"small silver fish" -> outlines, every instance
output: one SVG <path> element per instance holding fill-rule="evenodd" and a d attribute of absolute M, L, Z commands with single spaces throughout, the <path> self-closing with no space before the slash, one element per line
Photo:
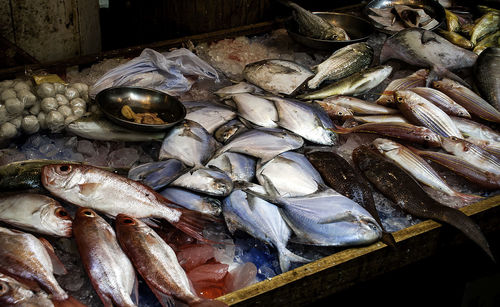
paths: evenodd
<path fill-rule="evenodd" d="M 350 96 L 345 96 L 340 95 L 329 97 L 323 100 L 322 106 L 325 104 L 331 104 L 340 106 L 348 108 L 354 112 L 354 114 L 378 115 L 393 114 L 400 113 L 397 109 L 387 107 Z"/>
<path fill-rule="evenodd" d="M 451 118 L 455 124 L 458 129 L 462 132 L 462 134 L 468 137 L 472 137 L 483 140 L 495 142 L 500 142 L 500 133 L 489 127 L 471 120 L 466 119 L 458 117 L 452 117 Z"/>
<path fill-rule="evenodd" d="M 425 87 L 417 87 L 409 89 L 409 90 L 418 94 L 434 104 L 446 113 L 451 116 L 456 116 L 469 118 L 471 117 L 468 111 L 463 107 L 457 103 L 452 99 L 442 92 L 431 88 Z"/>
<path fill-rule="evenodd" d="M 221 203 L 218 199 L 195 193 L 181 188 L 172 187 L 168 187 L 162 190 L 160 194 L 171 201 L 185 208 L 196 211 L 215 216 L 219 216 L 222 212 L 222 207 Z"/>
<path fill-rule="evenodd" d="M 406 77 L 398 79 L 392 80 L 387 86 L 380 97 L 376 101 L 377 104 L 384 105 L 389 105 L 394 103 L 394 92 L 398 90 L 404 90 L 416 87 L 423 86 L 426 84 L 426 79 L 429 74 L 429 70 L 425 69 L 421 69 Z"/>
<path fill-rule="evenodd" d="M 352 118 L 359 122 L 368 123 L 384 123 L 393 122 L 406 123 L 410 123 L 407 119 L 400 115 L 394 114 L 396 115 L 379 115 L 359 116 L 355 116 Z"/>
<path fill-rule="evenodd" d="M 246 93 L 242 93 L 240 94 L 235 94 L 231 96 L 237 107 L 238 111 L 238 115 L 250 122 L 261 127 L 274 128 L 278 127 L 276 122 L 279 120 L 277 111 L 274 105 L 274 103 L 268 100 L 263 97 L 261 97 Z"/>
<path fill-rule="evenodd" d="M 186 109 L 187 114 L 184 119 L 193 121 L 199 124 L 208 131 L 209 134 L 213 134 L 216 129 L 222 125 L 236 117 L 236 112 L 230 108 L 223 105 L 210 102 L 198 101 L 194 102 L 182 102 Z"/>
<path fill-rule="evenodd" d="M 205 194 L 216 196 L 226 196 L 233 190 L 233 183 L 230 177 L 224 172 L 215 168 L 198 168 L 182 175 L 172 182 L 170 186 L 186 188 L 187 189 Z"/>
<path fill-rule="evenodd" d="M 223 171 L 234 181 L 244 181 L 251 182 L 255 176 L 256 166 L 256 160 L 252 157 L 244 154 L 232 152 L 226 152 L 211 160 L 205 165 L 208 167 L 214 166 Z"/>

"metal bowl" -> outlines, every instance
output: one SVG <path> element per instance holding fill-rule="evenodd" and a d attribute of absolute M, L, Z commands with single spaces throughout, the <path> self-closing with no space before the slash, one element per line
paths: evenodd
<path fill-rule="evenodd" d="M 285 23 L 285 27 L 289 35 L 297 42 L 306 46 L 317 49 L 330 50 L 335 50 L 350 44 L 367 40 L 369 35 L 373 33 L 374 29 L 370 23 L 364 19 L 351 15 L 343 13 L 327 12 L 313 12 L 313 14 L 320 16 L 329 22 L 344 29 L 351 39 L 349 40 L 325 40 L 312 38 L 299 33 L 298 29 L 298 25 L 292 17 Z"/>
<path fill-rule="evenodd" d="M 163 131 L 183 120 L 186 114 L 186 110 L 182 103 L 175 98 L 165 93 L 155 90 L 136 87 L 114 87 L 103 90 L 97 94 L 95 99 L 103 112 L 109 119 L 118 124 L 125 127 L 137 130 L 146 131 Z M 139 124 L 125 118 L 121 113 L 121 108 L 127 104 L 135 113 L 158 113 L 158 117 L 162 119 L 167 124 Z"/>
<path fill-rule="evenodd" d="M 438 21 L 438 25 L 430 30 L 434 30 L 441 26 L 445 19 L 445 10 L 437 0 L 371 0 L 365 7 L 363 11 L 364 14 L 376 29 L 381 32 L 388 34 L 395 34 L 396 32 L 387 30 L 380 25 L 369 18 L 368 16 L 370 12 L 369 9 L 372 8 L 382 9 L 385 8 L 394 7 L 394 5 L 406 5 L 415 8 L 419 8 L 424 9 L 425 12 Z"/>

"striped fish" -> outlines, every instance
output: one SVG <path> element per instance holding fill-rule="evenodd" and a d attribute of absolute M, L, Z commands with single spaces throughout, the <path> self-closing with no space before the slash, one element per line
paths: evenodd
<path fill-rule="evenodd" d="M 434 104 L 442 110 L 449 115 L 454 116 L 470 118 L 471 117 L 468 111 L 463 107 L 454 101 L 444 93 L 435 89 L 424 87 L 416 87 L 408 90 L 416 93 L 429 101 Z"/>
<path fill-rule="evenodd" d="M 429 69 L 420 69 L 414 73 L 404 78 L 392 80 L 385 89 L 381 96 L 376 100 L 376 103 L 382 105 L 389 105 L 394 103 L 394 92 L 398 90 L 403 90 L 412 88 L 425 86 L 426 82 L 426 78 L 428 77 L 429 73 Z"/>

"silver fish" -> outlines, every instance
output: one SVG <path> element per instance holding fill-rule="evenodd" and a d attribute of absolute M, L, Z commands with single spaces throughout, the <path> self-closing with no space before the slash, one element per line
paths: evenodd
<path fill-rule="evenodd" d="M 355 116 L 352 118 L 359 122 L 368 123 L 384 123 L 391 122 L 410 123 L 407 119 L 400 115 L 394 114 L 396 115 L 379 115 L 359 116 Z"/>
<path fill-rule="evenodd" d="M 8 307 L 52 307 L 54 306 L 53 302 L 49 299 L 48 294 L 43 291 L 36 291 L 32 290 L 25 285 L 10 277 L 1 273 L 0 274 L 0 305 Z"/>
<path fill-rule="evenodd" d="M 238 111 L 238 115 L 242 117 L 250 122 L 254 124 L 263 127 L 272 128 L 279 127 L 276 123 L 278 120 L 278 113 L 274 105 L 274 103 L 262 97 L 261 97 L 246 93 L 239 94 L 235 94 L 231 96 L 237 107 Z"/>
<path fill-rule="evenodd" d="M 219 216 L 222 212 L 222 207 L 221 203 L 218 199 L 199 194 L 180 188 L 168 187 L 162 190 L 160 194 L 171 201 L 185 208 L 196 211 L 215 216 Z"/>
<path fill-rule="evenodd" d="M 213 134 L 216 129 L 222 125 L 236 117 L 236 112 L 228 107 L 223 105 L 210 102 L 198 101 L 193 102 L 182 102 L 186 109 L 187 113 L 185 117 L 186 120 L 190 120 L 196 122 L 205 128 L 209 132 L 207 133 Z"/>
<path fill-rule="evenodd" d="M 279 120 L 278 125 L 283 128 L 287 129 L 301 136 L 307 140 L 318 144 L 327 145 L 331 145 L 335 144 L 337 140 L 337 135 L 327 128 L 333 128 L 333 123 L 325 111 L 321 108 L 314 105 L 295 100 L 276 97 L 268 97 L 268 99 L 274 102 L 278 112 Z"/>
<path fill-rule="evenodd" d="M 465 136 L 488 141 L 496 142 L 500 142 L 500 133 L 489 127 L 471 120 L 466 119 L 458 117 L 452 117 L 451 118 L 456 126 L 462 133 Z"/>
<path fill-rule="evenodd" d="M 490 47 L 480 54 L 474 68 L 475 83 L 483 97 L 498 110 L 500 110 L 500 48 Z"/>
<path fill-rule="evenodd" d="M 255 158 L 240 153 L 230 152 L 226 152 L 211 160 L 205 165 L 208 167 L 213 166 L 225 172 L 234 181 L 246 181 L 251 182 L 255 175 L 256 167 L 256 162 Z"/>
<path fill-rule="evenodd" d="M 255 94 L 259 94 L 263 92 L 263 90 L 256 86 L 252 84 L 245 82 L 239 82 L 239 83 L 229 86 L 220 89 L 213 93 L 215 94 L 222 98 L 223 98 L 234 95 L 235 94 L 246 93 Z"/>
<path fill-rule="evenodd" d="M 331 104 L 340 106 L 348 108 L 356 114 L 363 114 L 378 115 L 393 114 L 400 113 L 397 109 L 387 107 L 350 96 L 345 96 L 339 95 L 329 97 L 323 100 L 323 104 Z"/>
<path fill-rule="evenodd" d="M 426 79 L 429 74 L 429 70 L 425 69 L 421 69 L 406 77 L 398 79 L 392 80 L 387 86 L 380 97 L 376 101 L 377 104 L 384 105 L 389 105 L 394 103 L 394 92 L 397 90 L 403 90 L 415 87 L 422 86 L 426 85 Z"/>
<path fill-rule="evenodd" d="M 214 136 L 217 141 L 221 143 L 225 143 L 231 139 L 231 138 L 240 133 L 248 130 L 249 128 L 242 121 L 238 119 L 234 119 L 221 126 L 215 131 Z"/>
<path fill-rule="evenodd" d="M 185 188 L 194 191 L 214 196 L 226 196 L 233 190 L 233 183 L 230 177 L 224 172 L 215 168 L 198 168 L 182 175 L 171 183 L 170 186 Z"/>
<path fill-rule="evenodd" d="M 449 115 L 469 118 L 471 117 L 468 111 L 463 107 L 457 103 L 452 99 L 442 92 L 431 88 L 425 87 L 417 87 L 409 89 L 409 90 L 418 94 L 434 104 L 442 110 Z"/>
<path fill-rule="evenodd" d="M 291 95 L 311 77 L 314 75 L 310 70 L 296 63 L 290 61 L 275 59 L 269 59 L 247 64 L 243 70 L 243 74 L 246 80 L 273 94 L 280 94 Z"/>
<path fill-rule="evenodd" d="M 128 174 L 128 178 L 142 183 L 150 187 L 155 190 L 158 190 L 164 187 L 186 172 L 188 168 L 180 161 L 176 159 L 167 159 L 169 160 L 147 163 L 131 168 Z"/>
<path fill-rule="evenodd" d="M 164 140 L 160 151 L 159 158 L 160 160 L 174 158 L 179 160 L 191 167 L 204 165 L 212 156 L 219 145 L 217 141 L 199 124 L 193 121 L 185 120 L 171 129 L 168 133 Z"/>

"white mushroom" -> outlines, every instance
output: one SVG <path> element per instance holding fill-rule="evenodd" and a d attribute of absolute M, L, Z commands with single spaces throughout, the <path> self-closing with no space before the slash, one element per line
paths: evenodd
<path fill-rule="evenodd" d="M 0 84 L 0 88 L 7 88 L 12 86 L 14 82 L 13 80 L 3 80 L 5 81 L 1 81 Z"/>
<path fill-rule="evenodd" d="M 53 97 L 55 96 L 55 89 L 53 84 L 45 82 L 45 83 L 40 84 L 37 90 L 37 94 L 42 98 Z"/>
<path fill-rule="evenodd" d="M 84 93 L 88 93 L 88 85 L 84 83 L 75 83 L 70 86 L 72 87 L 78 90 L 78 91 L 81 97 Z"/>
<path fill-rule="evenodd" d="M 62 128 L 64 124 L 64 117 L 60 112 L 56 111 L 51 111 L 47 114 L 46 118 L 46 122 L 47 126 L 51 131 L 56 132 Z"/>
<path fill-rule="evenodd" d="M 70 101 L 71 108 L 72 107 L 80 107 L 85 109 L 86 107 L 86 102 L 81 98 L 76 98 Z"/>
<path fill-rule="evenodd" d="M 58 110 L 56 109 L 60 106 L 59 105 L 56 99 L 52 97 L 47 97 L 49 98 L 44 98 L 41 103 L 41 108 L 45 113 L 49 113 L 51 111 Z"/>
<path fill-rule="evenodd" d="M 74 107 L 72 107 L 73 114 L 78 117 L 79 117 L 83 116 L 86 112 L 87 111 L 83 108 L 78 106 Z"/>
<path fill-rule="evenodd" d="M 0 124 L 2 124 L 6 122 L 11 118 L 7 112 L 5 105 L 1 104 L 0 105 Z"/>
<path fill-rule="evenodd" d="M 64 106 L 60 106 L 57 110 L 59 112 L 65 117 L 67 117 L 71 115 L 72 115 L 72 111 L 71 107 L 70 107 L 66 105 L 62 105 Z"/>
<path fill-rule="evenodd" d="M 24 117 L 22 120 L 21 126 L 24 132 L 28 134 L 32 134 L 38 132 L 39 128 L 40 130 L 40 125 L 38 120 L 36 116 L 32 115 L 31 115 Z"/>
<path fill-rule="evenodd" d="M 67 105 L 69 104 L 69 100 L 62 94 L 56 94 L 55 98 L 57 101 L 59 105 Z"/>
<path fill-rule="evenodd" d="M 24 109 L 24 103 L 20 100 L 17 98 L 10 98 L 5 101 L 5 106 L 7 110 L 10 114 L 16 115 L 21 114 Z"/>
<path fill-rule="evenodd" d="M 65 92 L 65 96 L 70 100 L 74 99 L 79 97 L 79 93 L 77 89 L 70 87 L 68 87 Z"/>

